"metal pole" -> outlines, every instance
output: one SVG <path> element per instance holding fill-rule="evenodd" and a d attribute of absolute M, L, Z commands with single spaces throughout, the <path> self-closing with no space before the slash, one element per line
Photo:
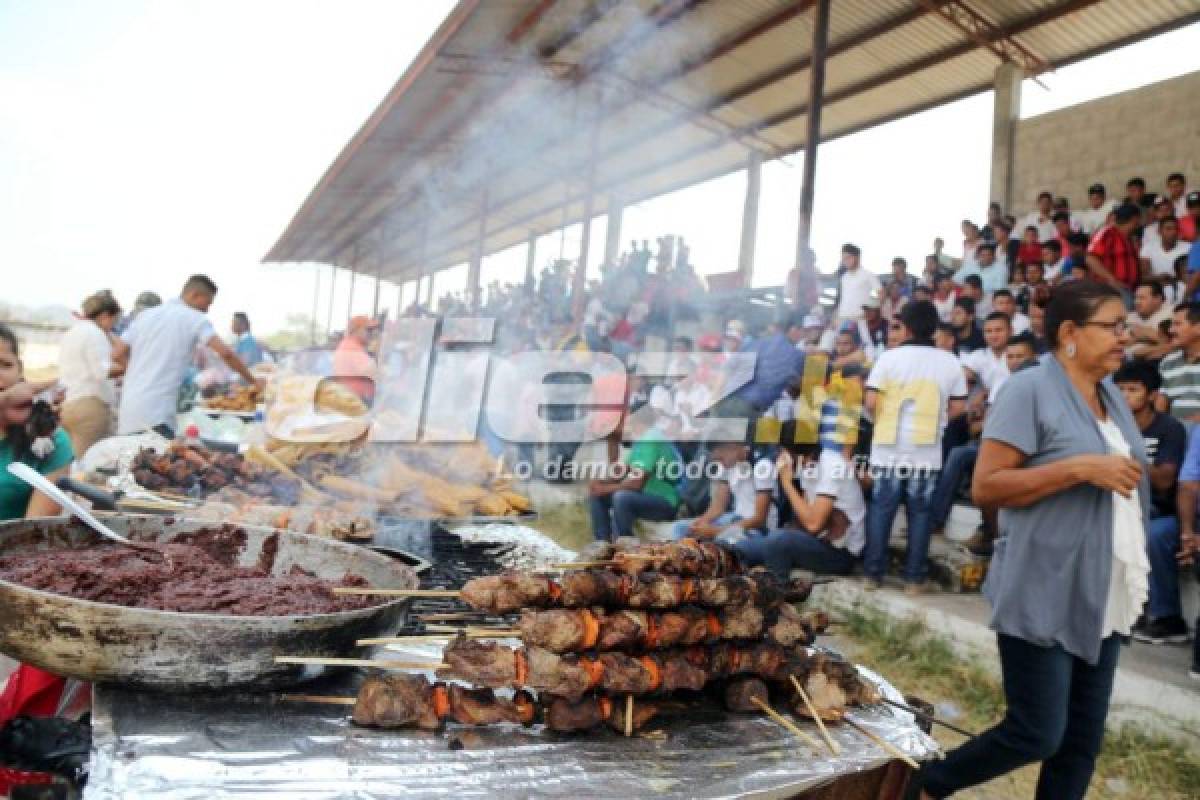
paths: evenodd
<path fill-rule="evenodd" d="M 604 253 L 604 263 L 610 268 L 615 266 L 619 255 L 621 230 L 622 226 L 624 205 L 616 191 L 609 195 L 607 215 L 607 222 Z"/>
<path fill-rule="evenodd" d="M 357 273 L 357 263 L 351 266 L 350 277 L 350 281 L 348 301 L 347 322 L 353 315 L 353 310 L 354 292 Z"/>
<path fill-rule="evenodd" d="M 591 222 L 594 211 L 594 195 L 596 171 L 596 159 L 599 140 L 599 120 L 593 126 L 590 133 L 588 166 L 581 232 L 580 253 L 571 291 L 571 297 L 576 317 L 581 317 L 584 310 L 583 294 L 585 290 L 589 251 Z M 601 110 L 604 102 L 599 102 Z"/>
<path fill-rule="evenodd" d="M 380 290 L 382 267 L 382 259 L 377 267 L 375 277 L 375 288 L 373 302 L 372 318 L 378 317 L 379 308 Z"/>
<path fill-rule="evenodd" d="M 331 265 L 331 281 L 326 330 L 326 339 L 329 338 L 332 332 L 332 323 L 337 272 L 337 265 Z"/>
<path fill-rule="evenodd" d="M 531 295 L 534 293 L 535 283 L 536 250 L 538 237 L 536 233 L 530 233 L 527 243 L 527 256 L 526 260 L 524 290 L 527 295 Z"/>
<path fill-rule="evenodd" d="M 310 319 L 310 345 L 315 346 L 317 334 L 317 321 L 319 301 L 320 277 L 320 263 L 314 263 L 314 292 L 312 312 Z"/>
<path fill-rule="evenodd" d="M 752 284 L 757 234 L 757 225 L 759 213 L 759 203 L 761 192 L 761 176 L 762 154 L 756 150 L 750 154 L 747 166 L 747 184 L 743 212 L 738 267 L 743 288 L 751 288 Z"/>
<path fill-rule="evenodd" d="M 468 266 L 467 295 L 469 305 L 473 308 L 482 302 L 481 290 L 481 273 L 482 259 L 484 254 L 487 218 L 489 211 L 489 185 L 485 184 L 482 195 L 482 206 L 474 249 Z"/>
<path fill-rule="evenodd" d="M 810 86 L 800 205 L 796 266 L 802 266 L 806 260 L 809 247 L 814 200 L 815 182 L 824 94 L 825 70 L 831 0 L 816 0 L 812 44 L 812 56 L 810 70 Z"/>

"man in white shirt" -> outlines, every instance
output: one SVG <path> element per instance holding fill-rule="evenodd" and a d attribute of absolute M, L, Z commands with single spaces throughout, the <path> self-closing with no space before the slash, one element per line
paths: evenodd
<path fill-rule="evenodd" d="M 863 306 L 870 297 L 882 297 L 881 283 L 877 275 L 861 267 L 861 252 L 857 245 L 848 243 L 843 246 L 841 264 L 843 271 L 839 280 L 839 300 L 837 314 L 838 322 L 849 320 L 857 321 L 863 318 Z"/>
<path fill-rule="evenodd" d="M 1002 289 L 996 291 L 993 295 L 992 307 L 994 312 L 1001 312 L 1009 318 L 1011 326 L 1011 335 L 1017 335 L 1029 330 L 1030 325 L 1028 317 L 1017 309 L 1016 301 L 1010 289 Z"/>
<path fill-rule="evenodd" d="M 933 346 L 933 335 L 938 323 L 937 311 L 930 302 L 920 301 L 906 305 L 899 317 L 904 329 L 904 344 L 883 353 L 871 371 L 866 386 L 865 407 L 875 420 L 870 460 L 874 482 L 864 550 L 864 569 L 871 587 L 881 586 L 887 564 L 887 546 L 898 505 L 905 504 L 908 520 L 908 552 L 903 576 L 909 593 L 921 592 L 928 572 L 926 561 L 932 528 L 931 499 L 942 463 L 942 438 L 949 418 L 964 413 L 967 388 L 963 369 L 955 356 Z"/>
<path fill-rule="evenodd" d="M 1174 172 L 1167 177 L 1166 184 L 1166 195 L 1173 207 L 1175 216 L 1181 218 L 1187 214 L 1186 197 L 1188 193 L 1186 176 L 1179 172 Z"/>
<path fill-rule="evenodd" d="M 1010 317 L 998 309 L 987 316 L 983 326 L 983 334 L 987 347 L 964 354 L 961 358 L 962 366 L 974 373 L 984 388 L 990 390 L 1009 375 L 1005 355 L 1008 342 L 1012 334 Z"/>
<path fill-rule="evenodd" d="M 1081 232 L 1089 236 L 1105 224 L 1114 204 L 1106 199 L 1106 190 L 1103 184 L 1097 183 L 1088 188 L 1088 208 L 1074 213 L 1075 219 Z"/>
<path fill-rule="evenodd" d="M 1029 213 L 1018 226 L 1018 230 L 1023 230 L 1027 227 L 1035 227 L 1038 231 L 1039 241 L 1045 241 L 1055 237 L 1056 232 L 1053 220 L 1053 195 L 1046 190 L 1038 194 L 1037 203 L 1037 209 Z"/>
<path fill-rule="evenodd" d="M 1157 242 L 1144 239 L 1140 254 L 1140 259 L 1143 276 L 1165 276 L 1174 281 L 1175 275 L 1174 264 L 1179 257 L 1188 255 L 1190 251 L 1190 244 L 1179 239 L 1179 221 L 1174 217 L 1164 217 L 1157 225 Z"/>
<path fill-rule="evenodd" d="M 206 314 L 215 297 L 218 288 L 206 275 L 194 275 L 186 282 L 180 297 L 140 313 L 122 337 L 131 350 L 120 402 L 117 433 L 121 435 L 157 428 L 164 432 L 174 434 L 178 395 L 197 346 L 206 345 L 249 384 L 262 386 L 263 382 L 255 378 L 240 359 L 216 333 Z"/>

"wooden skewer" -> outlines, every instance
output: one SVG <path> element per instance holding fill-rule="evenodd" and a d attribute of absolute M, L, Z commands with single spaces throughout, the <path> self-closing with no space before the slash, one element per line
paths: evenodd
<path fill-rule="evenodd" d="M 357 640 L 355 645 L 362 646 L 403 644 L 412 642 L 431 641 L 444 641 L 459 635 L 463 635 L 467 638 L 475 639 L 490 638 L 519 638 L 521 632 L 514 630 L 475 630 L 464 629 L 453 632 L 446 632 L 390 637 L 369 638 Z"/>
<path fill-rule="evenodd" d="M 754 696 L 751 701 L 771 718 L 815 750 L 821 750 L 821 743 L 810 735 L 802 730 L 792 722 L 772 708 L 760 698 Z"/>
<path fill-rule="evenodd" d="M 624 734 L 627 738 L 632 736 L 633 730 L 633 720 L 632 722 L 634 699 L 632 694 L 626 694 L 626 714 L 625 719 Z"/>
<path fill-rule="evenodd" d="M 597 567 L 615 566 L 618 562 L 610 560 L 599 560 L 597 561 L 587 561 L 559 563 L 547 565 L 546 569 L 557 570 L 582 569 Z"/>
<path fill-rule="evenodd" d="M 462 593 L 458 590 L 434 589 L 392 589 L 348 587 L 334 587 L 333 592 L 340 595 L 370 595 L 400 597 L 437 597 L 458 598 Z"/>
<path fill-rule="evenodd" d="M 356 698 L 352 697 L 299 694 L 283 694 L 279 696 L 281 700 L 289 702 L 296 702 L 320 704 L 352 706 L 356 704 Z"/>
<path fill-rule="evenodd" d="M 449 621 L 481 621 L 483 616 L 482 612 L 463 612 L 459 613 L 440 613 L 422 614 L 412 615 L 424 621 L 434 622 Z"/>
<path fill-rule="evenodd" d="M 821 734 L 829 748 L 832 754 L 836 756 L 840 754 L 840 748 L 829 733 L 820 715 L 799 680 L 793 675 L 789 676 L 793 685 L 805 704 L 806 707 L 816 723 Z"/>
<path fill-rule="evenodd" d="M 921 765 L 894 745 L 873 733 L 854 721 L 846 717 L 843 721 L 889 754 L 901 760 L 915 770 L 919 769 Z"/>
<path fill-rule="evenodd" d="M 438 662 L 410 662 L 395 660 L 381 660 L 329 657 L 275 656 L 275 662 L 282 664 L 371 667 L 384 669 L 407 670 L 431 670 L 443 668 L 448 665 Z"/>

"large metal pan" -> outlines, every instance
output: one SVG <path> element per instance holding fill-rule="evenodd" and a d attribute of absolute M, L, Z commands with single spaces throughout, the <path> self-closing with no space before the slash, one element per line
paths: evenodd
<path fill-rule="evenodd" d="M 76 599 L 32 589 L 0 580 L 0 653 L 57 674 L 95 682 L 116 683 L 157 690 L 193 690 L 241 688 L 269 689 L 295 684 L 316 676 L 316 669 L 273 663 L 276 654 L 348 654 L 357 638 L 385 635 L 403 624 L 409 601 L 398 600 L 362 610 L 303 616 L 261 617 L 182 613 L 131 608 Z M 348 572 L 363 576 L 374 586 L 415 589 L 418 581 L 411 568 L 365 548 L 308 535 L 280 532 L 273 573 L 282 574 L 297 564 L 323 578 L 337 580 Z M 62 549 L 66 559 L 71 549 L 96 543 L 99 539 L 80 523 L 62 518 L 0 522 L 0 555 L 27 549 Z M 168 517 L 116 514 L 103 516 L 112 529 L 137 541 L 165 541 L 181 533 L 212 526 L 212 522 Z M 246 526 L 248 541 L 240 563 L 255 564 L 264 538 L 278 531 Z"/>

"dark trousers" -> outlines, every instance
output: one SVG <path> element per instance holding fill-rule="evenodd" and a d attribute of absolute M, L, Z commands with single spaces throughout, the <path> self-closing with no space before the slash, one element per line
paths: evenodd
<path fill-rule="evenodd" d="M 1103 641 L 1098 663 L 1093 666 L 1058 646 L 1042 647 L 1012 636 L 999 634 L 998 641 L 1007 707 L 1006 715 L 998 725 L 947 754 L 945 760 L 924 767 L 921 774 L 924 790 L 934 797 L 944 797 L 962 789 L 975 786 L 1033 762 L 1043 761 L 1036 792 L 1037 800 L 1083 800 L 1100 751 L 1120 648 L 1116 634 Z"/>
<path fill-rule="evenodd" d="M 593 497 L 589 498 L 589 510 L 594 538 L 598 540 L 611 541 L 617 536 L 633 536 L 633 523 L 638 519 L 646 519 L 654 521 L 668 521 L 676 519 L 677 507 L 661 497 L 631 490 L 620 490 L 609 495 Z"/>
<path fill-rule="evenodd" d="M 786 580 L 792 569 L 802 569 L 819 574 L 834 575 L 847 575 L 852 571 L 856 559 L 852 554 L 802 530 L 784 529 L 772 531 L 766 537 L 748 537 L 732 547 L 746 566 L 764 565 L 779 578 Z"/>

